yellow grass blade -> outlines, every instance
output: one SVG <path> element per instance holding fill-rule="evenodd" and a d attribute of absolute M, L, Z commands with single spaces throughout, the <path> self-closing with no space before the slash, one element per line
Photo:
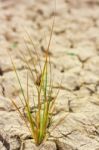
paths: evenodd
<path fill-rule="evenodd" d="M 31 133 L 27 122 L 20 110 L 17 105 L 14 101 L 15 100 L 13 100 L 10 98 L 11 101 L 14 106 L 18 112 L 21 118 L 25 123 L 25 124 L 29 131 Z"/>

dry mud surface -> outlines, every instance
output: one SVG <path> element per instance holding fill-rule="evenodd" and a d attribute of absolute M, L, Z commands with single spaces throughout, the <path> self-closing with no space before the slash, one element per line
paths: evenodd
<path fill-rule="evenodd" d="M 20 89 L 14 72 L 11 63 L 8 53 L 9 52 L 13 59 L 15 64 L 22 83 L 24 88 L 26 84 L 26 73 L 27 67 L 24 62 L 22 58 L 23 53 L 30 64 L 31 64 L 31 59 L 26 51 L 26 47 L 25 42 L 31 50 L 33 50 L 33 48 L 29 39 L 26 35 L 26 30 L 34 41 L 41 59 L 42 65 L 44 61 L 44 51 L 47 45 L 47 42 L 49 38 L 50 29 L 53 20 L 54 0 L 0 0 L 0 150 L 35 150 L 39 149 L 44 150 L 99 150 L 99 0 L 57 0 L 56 16 L 53 35 L 52 42 L 50 48 L 51 59 L 52 65 L 54 86 L 56 92 L 58 88 L 60 88 L 60 92 L 57 99 L 55 107 L 55 111 L 54 120 L 59 120 L 62 116 L 66 116 L 62 123 L 51 132 L 50 139 L 38 148 L 34 145 L 27 130 L 19 116 L 15 110 L 9 99 L 10 98 L 15 99 L 20 107 L 21 109 L 21 105 L 18 98 L 19 94 L 21 97 Z M 58 87 L 62 77 L 62 87 Z M 33 58 L 36 58 L 35 52 L 33 51 Z M 31 106 L 33 105 L 31 100 Z M 46 39 L 44 38 L 46 34 Z M 40 43 L 40 46 L 37 44 Z"/>

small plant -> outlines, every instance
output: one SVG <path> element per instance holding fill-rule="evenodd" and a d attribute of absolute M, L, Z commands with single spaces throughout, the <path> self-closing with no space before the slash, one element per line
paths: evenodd
<path fill-rule="evenodd" d="M 23 93 L 26 91 L 24 91 L 18 74 L 12 58 L 10 56 L 12 64 L 18 80 L 22 95 L 23 99 L 19 97 L 23 107 L 25 108 L 23 114 L 21 111 L 18 107 L 14 100 L 11 100 L 13 104 L 17 110 L 23 120 L 24 120 L 25 124 L 29 130 L 33 139 L 34 139 L 36 145 L 40 145 L 47 137 L 48 133 L 47 133 L 49 125 L 49 124 L 51 121 L 54 108 L 55 101 L 57 97 L 59 90 L 58 91 L 55 97 L 52 99 L 52 88 L 51 72 L 51 65 L 49 53 L 49 50 L 52 37 L 54 24 L 54 19 L 52 27 L 49 41 L 45 56 L 45 59 L 43 68 L 41 68 L 40 61 L 40 57 L 37 52 L 33 43 L 33 42 L 30 37 L 29 37 L 33 46 L 34 47 L 37 59 L 39 62 L 40 72 L 39 85 L 35 84 L 37 92 L 37 105 L 35 111 L 34 109 L 34 113 L 31 112 L 30 100 L 29 95 L 29 78 L 28 71 L 30 72 L 33 78 L 33 83 L 34 81 L 34 73 L 31 68 L 24 54 L 22 54 L 24 59 L 24 61 L 26 64 L 28 69 L 27 70 L 27 89 L 27 93 Z M 27 51 L 30 57 L 32 57 L 32 55 L 30 49 L 27 48 Z M 32 60 L 33 66 L 36 71 L 36 66 L 33 60 L 32 58 Z M 37 70 L 36 72 L 36 76 L 38 77 Z M 47 77 L 50 76 L 50 79 Z M 26 114 L 25 116 L 23 115 Z M 48 69 L 49 67 L 50 69 Z"/>

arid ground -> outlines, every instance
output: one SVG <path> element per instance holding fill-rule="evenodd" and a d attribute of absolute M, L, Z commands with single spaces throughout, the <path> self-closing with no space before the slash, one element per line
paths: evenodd
<path fill-rule="evenodd" d="M 0 150 L 35 150 L 39 149 L 44 150 L 99 150 L 99 0 L 56 0 L 56 12 L 55 9 L 55 4 L 54 0 L 0 0 Z M 49 53 L 51 57 L 53 86 L 56 93 L 60 87 L 60 91 L 55 104 L 55 110 L 53 118 L 56 122 L 65 116 L 58 126 L 55 127 L 52 131 L 48 140 L 44 144 L 39 147 L 35 146 L 30 138 L 30 134 L 24 124 L 10 100 L 11 99 L 15 100 L 20 108 L 22 107 L 19 98 L 19 94 L 21 97 L 21 92 L 9 55 L 11 56 L 15 65 L 25 91 L 26 88 L 26 78 L 27 66 L 24 61 L 23 56 L 28 60 L 34 72 L 36 71 L 31 64 L 31 59 L 27 50 L 27 46 L 32 51 L 34 60 L 36 60 L 36 55 L 29 37 L 31 37 L 35 45 L 37 51 L 40 57 L 41 66 L 44 63 L 45 53 L 49 38 L 53 20 L 54 10 L 55 12 L 55 21 L 53 35 Z M 33 108 L 32 97 L 31 95 L 31 108 Z M 34 92 L 35 93 L 34 85 L 32 85 Z M 29 36 L 26 35 L 28 31 Z M 62 83 L 60 84 L 62 78 Z"/>

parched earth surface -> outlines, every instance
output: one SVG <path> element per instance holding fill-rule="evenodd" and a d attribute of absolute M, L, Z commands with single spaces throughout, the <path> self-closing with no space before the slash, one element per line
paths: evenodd
<path fill-rule="evenodd" d="M 9 55 L 10 54 L 14 62 L 22 84 L 25 91 L 26 89 L 27 66 L 24 61 L 24 57 L 26 59 L 35 73 L 35 70 L 32 65 L 32 60 L 27 50 L 28 47 L 33 54 L 32 58 L 36 61 L 36 54 L 31 41 L 30 36 L 34 42 L 37 51 L 40 57 L 41 67 L 44 62 L 45 51 L 48 43 L 51 28 L 53 20 L 53 16 L 55 8 L 55 2 L 51 0 L 0 0 L 0 150 L 39 150 L 37 149 L 46 150 L 99 150 L 99 0 L 57 0 L 56 4 L 55 21 L 52 41 L 50 47 L 50 52 L 52 67 L 53 77 L 53 84 L 55 92 L 60 88 L 60 91 L 55 106 L 55 111 L 53 119 L 57 123 L 61 118 L 62 122 L 52 130 L 54 125 L 50 127 L 52 132 L 50 134 L 49 140 L 43 143 L 40 147 L 36 147 L 31 139 L 30 134 L 12 104 L 10 100 L 11 99 L 15 100 L 21 110 L 22 108 L 19 98 L 19 94 L 21 97 L 21 92 Z M 33 109 L 32 96 L 31 96 L 31 106 Z M 39 66 L 37 63 L 38 73 L 39 75 Z M 33 84 L 31 85 L 34 89 L 34 93 L 36 92 Z M 63 83 L 60 85 L 61 78 Z M 26 35 L 28 31 L 29 36 Z"/>

